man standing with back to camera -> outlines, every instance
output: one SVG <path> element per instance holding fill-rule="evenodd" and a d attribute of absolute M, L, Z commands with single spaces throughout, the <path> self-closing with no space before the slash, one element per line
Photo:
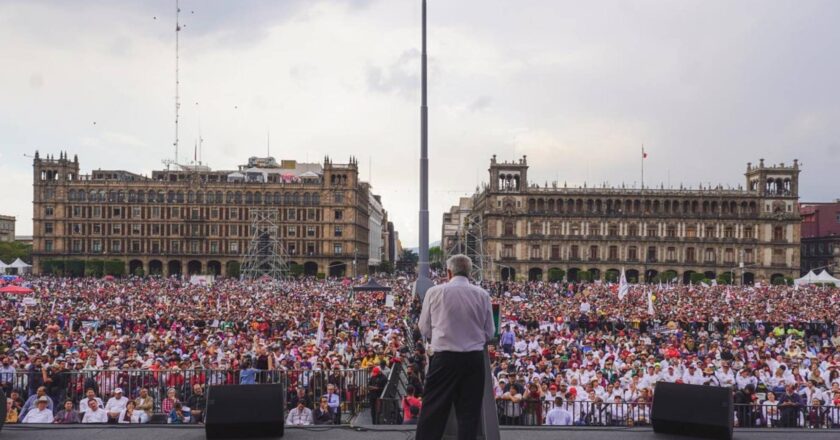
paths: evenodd
<path fill-rule="evenodd" d="M 429 288 L 424 298 L 419 325 L 422 335 L 431 341 L 430 345 L 434 353 L 430 361 L 416 435 L 416 440 L 440 440 L 444 433 L 451 407 L 454 403 L 459 440 L 474 440 L 477 436 L 485 383 L 484 346 L 494 336 L 495 330 L 489 294 L 483 289 L 470 283 L 469 276 L 472 266 L 470 258 L 464 255 L 455 255 L 447 260 L 448 283 Z"/>

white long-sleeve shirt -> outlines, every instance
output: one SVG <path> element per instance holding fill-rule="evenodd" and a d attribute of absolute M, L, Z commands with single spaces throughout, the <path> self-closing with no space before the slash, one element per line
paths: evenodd
<path fill-rule="evenodd" d="M 304 407 L 301 411 L 296 407 L 289 411 L 286 421 L 287 425 L 300 426 L 313 425 L 312 411 L 308 408 Z"/>
<path fill-rule="evenodd" d="M 125 409 L 129 399 L 123 396 L 122 398 L 118 399 L 115 397 L 111 397 L 108 401 L 105 406 L 105 410 L 108 412 L 119 413 Z"/>
<path fill-rule="evenodd" d="M 556 407 L 548 411 L 546 418 L 546 425 L 563 426 L 573 425 L 573 418 L 572 414 L 568 411 L 560 407 Z"/>
<path fill-rule="evenodd" d="M 25 417 L 21 423 L 52 423 L 54 419 L 53 416 L 52 410 L 45 408 L 43 410 L 36 408 L 27 412 Z"/>
<path fill-rule="evenodd" d="M 108 423 L 108 415 L 106 411 L 100 407 L 95 411 L 88 409 L 84 414 L 82 421 L 83 424 L 88 423 Z"/>
<path fill-rule="evenodd" d="M 494 335 L 495 331 L 489 294 L 482 288 L 470 284 L 467 278 L 462 276 L 455 276 L 447 283 L 430 288 L 424 298 L 419 325 L 422 335 L 431 340 L 431 347 L 436 352 L 446 351 L 459 352 L 482 351 L 485 345 Z"/>

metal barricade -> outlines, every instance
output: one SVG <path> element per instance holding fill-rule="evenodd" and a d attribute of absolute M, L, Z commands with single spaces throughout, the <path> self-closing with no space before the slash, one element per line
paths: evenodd
<path fill-rule="evenodd" d="M 116 388 L 122 388 L 124 396 L 133 399 L 139 396 L 142 389 L 146 389 L 153 402 L 153 413 L 164 414 L 172 402 L 165 402 L 168 392 L 173 391 L 177 400 L 188 404 L 195 393 L 194 386 L 199 384 L 205 391 L 208 386 L 241 384 L 243 378 L 254 377 L 254 383 L 280 383 L 286 391 L 286 401 L 289 406 L 301 389 L 310 408 L 314 408 L 321 396 L 326 395 L 329 384 L 334 385 L 339 396 L 342 419 L 346 421 L 360 412 L 367 396 L 369 371 L 364 369 L 342 370 L 258 370 L 245 373 L 241 370 L 212 370 L 206 369 L 184 370 L 177 369 L 155 370 L 74 370 L 57 373 L 61 376 L 45 385 L 46 393 L 53 401 L 56 408 L 60 408 L 65 400 L 71 400 L 76 408 L 89 390 L 106 403 Z M 41 381 L 32 379 L 33 372 L 18 369 L 17 373 L 5 373 L 1 384 L 8 396 L 14 391 L 25 401 L 38 390 L 33 386 Z"/>

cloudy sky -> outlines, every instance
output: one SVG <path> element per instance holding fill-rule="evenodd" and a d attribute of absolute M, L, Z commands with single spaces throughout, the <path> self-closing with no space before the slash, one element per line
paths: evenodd
<path fill-rule="evenodd" d="M 431 240 L 439 238 L 441 213 L 484 180 L 491 155 L 509 160 L 527 153 L 532 182 L 637 184 L 641 143 L 649 153 L 645 173 L 648 185 L 742 184 L 746 161 L 803 161 L 801 200 L 820 201 L 838 199 L 837 171 L 840 165 L 840 1 L 685 1 L 431 0 L 429 5 L 431 209 Z M 204 142 L 203 160 L 216 169 L 232 169 L 252 155 L 265 155 L 267 131 L 273 157 L 319 162 L 326 154 L 339 162 L 356 155 L 365 180 L 369 175 L 407 246 L 417 245 L 420 0 L 227 0 L 182 0 L 181 65 L 181 160 L 189 160 L 200 128 Z M 174 1 L 0 0 L 0 177 L 3 183 L 1 213 L 18 216 L 18 235 L 31 235 L 31 159 L 24 154 L 68 152 L 78 154 L 83 173 L 100 167 L 147 173 L 174 155 Z"/>

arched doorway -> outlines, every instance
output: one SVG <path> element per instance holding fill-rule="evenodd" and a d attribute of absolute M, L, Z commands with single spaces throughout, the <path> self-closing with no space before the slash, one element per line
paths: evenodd
<path fill-rule="evenodd" d="M 516 272 L 514 268 L 508 267 L 502 267 L 501 272 L 502 281 L 515 281 L 516 276 Z"/>
<path fill-rule="evenodd" d="M 171 260 L 168 264 L 168 273 L 170 276 L 175 275 L 180 275 L 182 272 L 182 265 L 180 261 L 178 260 Z"/>
<path fill-rule="evenodd" d="M 192 260 L 188 262 L 187 267 L 187 273 L 190 275 L 196 275 L 201 274 L 202 269 L 202 265 L 200 261 L 194 260 Z"/>
<path fill-rule="evenodd" d="M 222 267 L 222 266 L 220 262 L 215 260 L 212 260 L 207 263 L 207 270 L 208 274 L 219 276 L 223 272 L 221 271 Z"/>
<path fill-rule="evenodd" d="M 748 286 L 753 286 L 755 282 L 755 277 L 754 273 L 750 272 L 744 272 L 742 276 L 743 278 L 743 285 Z"/>
<path fill-rule="evenodd" d="M 733 273 L 729 271 L 722 273 L 718 278 L 718 282 L 722 284 L 733 284 Z"/>
<path fill-rule="evenodd" d="M 616 269 L 608 269 L 605 273 L 605 281 L 613 283 L 619 282 L 620 278 L 620 271 Z"/>
<path fill-rule="evenodd" d="M 329 266 L 329 277 L 341 277 L 345 276 L 346 272 L 346 264 L 342 262 L 332 262 Z"/>
<path fill-rule="evenodd" d="M 131 260 L 129 263 L 129 275 L 135 275 L 140 276 L 144 275 L 143 270 L 143 265 L 142 261 L 138 260 Z"/>
<path fill-rule="evenodd" d="M 149 263 L 149 274 L 152 275 L 161 275 L 163 272 L 163 263 L 159 260 L 151 260 Z"/>
<path fill-rule="evenodd" d="M 528 273 L 529 279 L 529 281 L 542 281 L 543 277 L 543 272 L 541 268 L 531 268 Z"/>
<path fill-rule="evenodd" d="M 704 272 L 704 277 L 710 280 L 715 280 L 716 278 L 716 273 L 713 271 L 708 271 Z"/>
<path fill-rule="evenodd" d="M 580 279 L 580 269 L 578 268 L 569 268 L 567 278 L 569 282 L 578 282 Z"/>
<path fill-rule="evenodd" d="M 318 264 L 315 262 L 310 262 L 305 262 L 303 266 L 303 272 L 305 276 L 316 276 L 318 272 Z"/>
<path fill-rule="evenodd" d="M 600 270 L 596 268 L 592 268 L 588 270 L 589 274 L 589 277 L 591 281 L 595 281 L 600 280 L 601 274 Z"/>
<path fill-rule="evenodd" d="M 627 280 L 628 283 L 638 283 L 639 281 L 639 271 L 634 269 L 630 269 L 625 272 L 625 276 Z"/>
<path fill-rule="evenodd" d="M 658 271 L 653 269 L 649 269 L 645 271 L 645 282 L 648 283 L 658 281 L 657 279 L 658 275 Z"/>
<path fill-rule="evenodd" d="M 785 277 L 782 273 L 776 273 L 771 275 L 770 280 L 771 284 L 776 285 L 782 285 L 786 283 Z"/>
<path fill-rule="evenodd" d="M 685 271 L 683 275 L 683 284 L 690 284 L 695 273 L 694 271 Z"/>

